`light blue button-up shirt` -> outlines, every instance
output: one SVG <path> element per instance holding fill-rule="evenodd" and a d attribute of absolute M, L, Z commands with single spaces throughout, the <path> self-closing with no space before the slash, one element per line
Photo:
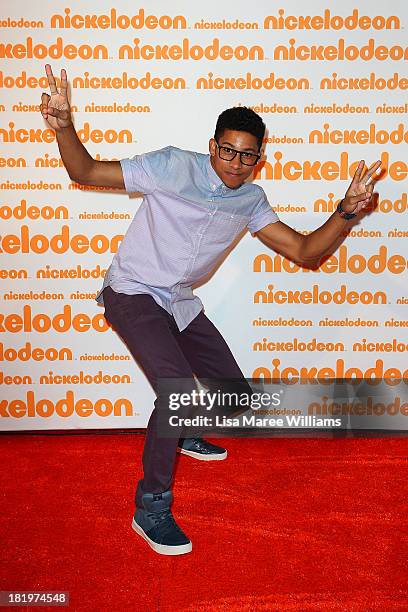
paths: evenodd
<path fill-rule="evenodd" d="M 160 306 L 173 315 L 179 329 L 184 330 L 203 308 L 201 300 L 193 294 L 192 285 L 205 278 L 241 231 L 247 227 L 252 233 L 278 220 L 261 186 L 246 182 L 237 189 L 231 189 L 224 184 L 211 166 L 209 155 L 181 150 L 171 145 L 159 150 L 120 160 L 126 191 L 143 193 L 144 197 L 105 276 L 102 288 L 96 298 L 96 302 L 103 303 L 103 289 L 109 285 L 116 292 L 128 294 L 150 294 Z"/>

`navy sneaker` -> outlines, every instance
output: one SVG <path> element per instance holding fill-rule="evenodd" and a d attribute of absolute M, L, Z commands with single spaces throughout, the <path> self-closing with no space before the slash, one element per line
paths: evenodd
<path fill-rule="evenodd" d="M 173 500 L 173 496 L 171 490 L 157 494 L 147 493 L 142 496 L 143 509 L 137 507 L 132 523 L 132 527 L 136 533 L 142 536 L 155 552 L 165 555 L 178 555 L 188 553 L 192 551 L 192 543 L 177 524 L 173 516 L 169 507 Z"/>
<path fill-rule="evenodd" d="M 193 457 L 199 460 L 209 461 L 218 460 L 224 460 L 227 456 L 227 450 L 223 448 L 210 443 L 201 438 L 187 438 L 183 439 L 180 439 L 178 449 L 180 453 Z"/>

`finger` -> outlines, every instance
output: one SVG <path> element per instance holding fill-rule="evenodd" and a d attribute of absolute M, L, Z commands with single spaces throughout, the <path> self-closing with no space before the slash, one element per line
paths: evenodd
<path fill-rule="evenodd" d="M 48 111 L 49 114 L 58 119 L 65 121 L 69 119 L 70 117 L 70 112 L 66 110 L 62 110 L 54 107 L 50 107 Z"/>
<path fill-rule="evenodd" d="M 372 167 L 364 176 L 363 178 L 363 182 L 367 185 L 368 185 L 376 178 L 374 173 L 376 173 L 376 171 L 381 165 L 381 160 L 378 160 Z"/>
<path fill-rule="evenodd" d="M 368 186 L 367 184 L 366 190 L 369 194 L 369 197 L 371 197 L 374 189 L 374 182 L 371 182 Z"/>
<path fill-rule="evenodd" d="M 352 180 L 352 183 L 351 183 L 353 186 L 360 182 L 361 174 L 365 164 L 364 160 L 361 160 L 359 163 Z"/>
<path fill-rule="evenodd" d="M 67 80 L 67 76 L 66 71 L 65 69 L 61 69 L 61 83 L 60 92 L 62 96 L 66 99 L 67 99 L 67 85 L 68 87 Z"/>
<path fill-rule="evenodd" d="M 60 117 L 61 111 L 58 109 L 54 107 L 48 107 L 48 115 L 50 115 L 54 117 Z"/>
<path fill-rule="evenodd" d="M 371 184 L 367 186 L 366 193 L 366 199 L 364 200 L 363 207 L 365 208 L 372 200 L 372 195 L 374 187 L 374 183 L 371 183 Z"/>
<path fill-rule="evenodd" d="M 359 203 L 357 207 L 361 207 L 361 209 L 365 209 L 372 204 L 372 195 L 374 187 L 374 181 L 367 186 L 366 191 L 366 197 L 364 201 Z"/>
<path fill-rule="evenodd" d="M 46 73 L 47 77 L 50 88 L 50 90 L 52 94 L 58 93 L 54 76 L 52 72 L 51 66 L 48 64 L 45 65 Z"/>
<path fill-rule="evenodd" d="M 43 92 L 41 98 L 41 112 L 43 115 L 47 115 L 48 107 L 48 103 L 50 99 L 50 97 L 47 93 Z"/>
<path fill-rule="evenodd" d="M 369 196 L 369 194 L 364 193 L 352 197 L 349 199 L 350 203 L 354 205 L 356 204 L 365 202 Z"/>

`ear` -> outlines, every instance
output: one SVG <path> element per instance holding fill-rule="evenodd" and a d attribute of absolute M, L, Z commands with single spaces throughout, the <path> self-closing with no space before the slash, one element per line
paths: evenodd
<path fill-rule="evenodd" d="M 211 138 L 209 141 L 209 151 L 211 156 L 214 157 L 216 154 L 216 142 L 214 138 Z"/>

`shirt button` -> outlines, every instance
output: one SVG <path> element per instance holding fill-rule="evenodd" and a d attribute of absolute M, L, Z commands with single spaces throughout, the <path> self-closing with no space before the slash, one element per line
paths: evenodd
<path fill-rule="evenodd" d="M 209 198 L 208 201 L 211 202 L 215 200 L 213 198 Z"/>
<path fill-rule="evenodd" d="M 212 187 L 213 192 L 216 188 L 216 185 L 213 184 Z"/>

